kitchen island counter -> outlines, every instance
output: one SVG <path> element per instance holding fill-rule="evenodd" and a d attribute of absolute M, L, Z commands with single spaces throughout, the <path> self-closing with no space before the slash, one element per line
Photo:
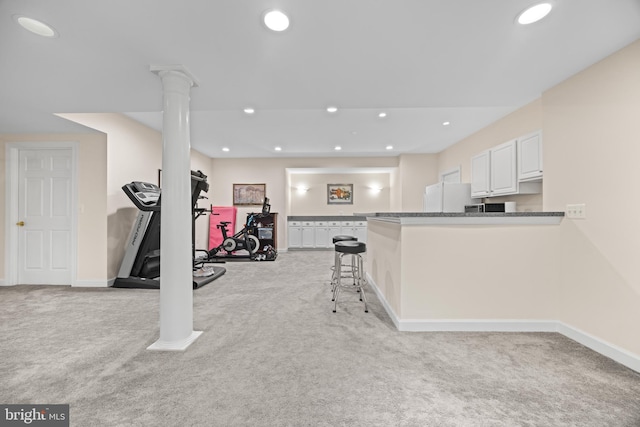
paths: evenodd
<path fill-rule="evenodd" d="M 559 224 L 564 216 L 564 212 L 514 212 L 504 213 L 500 212 L 484 213 L 477 212 L 469 213 L 436 213 L 414 212 L 376 212 L 374 213 L 358 213 L 354 215 L 366 217 L 369 220 L 375 220 L 402 224 L 403 225 L 479 225 L 520 224 L 525 225 L 548 224 Z"/>
<path fill-rule="evenodd" d="M 448 330 L 469 331 L 546 331 L 555 327 L 559 269 L 561 224 L 564 212 L 462 213 L 379 212 L 355 214 L 367 217 L 367 247 L 365 267 L 368 280 L 397 328 L 401 330 L 426 331 Z"/>

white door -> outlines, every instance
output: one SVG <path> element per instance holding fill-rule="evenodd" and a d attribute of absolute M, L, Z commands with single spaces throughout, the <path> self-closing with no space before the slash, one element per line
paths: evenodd
<path fill-rule="evenodd" d="M 72 149 L 20 149 L 19 154 L 18 189 L 18 261 L 17 279 L 19 284 L 71 284 L 72 214 Z"/>

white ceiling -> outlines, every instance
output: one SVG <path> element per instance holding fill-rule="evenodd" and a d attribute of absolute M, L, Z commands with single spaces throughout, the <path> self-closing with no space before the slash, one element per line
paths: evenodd
<path fill-rule="evenodd" d="M 149 65 L 183 64 L 201 83 L 191 91 L 191 141 L 194 148 L 212 157 L 248 157 L 379 156 L 437 152 L 540 96 L 542 92 L 640 37 L 640 0 L 547 0 L 556 6 L 545 20 L 528 26 L 514 24 L 517 14 L 536 0 L 108 0 L 1 0 L 0 9 L 0 133 L 63 132 L 87 132 L 85 128 L 52 113 L 121 112 L 161 131 L 162 88 L 158 77 L 149 71 Z M 58 38 L 48 40 L 27 32 L 12 21 L 16 13 L 49 22 L 60 34 Z M 261 23 L 261 14 L 272 7 L 286 11 L 293 25 L 284 33 L 270 33 Z M 334 116 L 325 111 L 329 104 L 341 108 Z M 247 105 L 257 109 L 252 117 L 241 111 Z M 381 110 L 389 115 L 382 120 L 376 116 Z M 335 152 L 333 146 L 342 145 L 343 151 Z M 274 152 L 276 144 L 284 151 Z"/>

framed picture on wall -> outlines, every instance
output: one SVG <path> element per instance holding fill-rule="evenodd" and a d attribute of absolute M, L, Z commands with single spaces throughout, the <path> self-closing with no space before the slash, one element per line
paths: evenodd
<path fill-rule="evenodd" d="M 233 184 L 233 205 L 262 205 L 266 192 L 266 184 Z"/>
<path fill-rule="evenodd" d="M 327 184 L 327 204 L 353 204 L 353 184 Z"/>

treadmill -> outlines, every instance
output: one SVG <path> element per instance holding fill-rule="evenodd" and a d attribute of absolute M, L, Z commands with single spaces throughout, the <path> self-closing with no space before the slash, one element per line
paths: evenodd
<path fill-rule="evenodd" d="M 145 182 L 135 181 L 122 186 L 123 191 L 139 210 L 128 238 L 124 257 L 118 274 L 113 286 L 117 288 L 127 288 L 160 289 L 160 235 L 161 213 L 161 189 L 155 184 Z M 199 288 L 217 279 L 226 273 L 225 268 L 194 260 L 193 290 Z M 191 171 L 192 207 L 193 212 L 198 211 L 197 202 L 202 191 L 208 191 L 208 185 L 206 181 L 206 175 L 199 171 Z M 192 233 L 192 246 L 195 255 L 195 231 Z"/>

